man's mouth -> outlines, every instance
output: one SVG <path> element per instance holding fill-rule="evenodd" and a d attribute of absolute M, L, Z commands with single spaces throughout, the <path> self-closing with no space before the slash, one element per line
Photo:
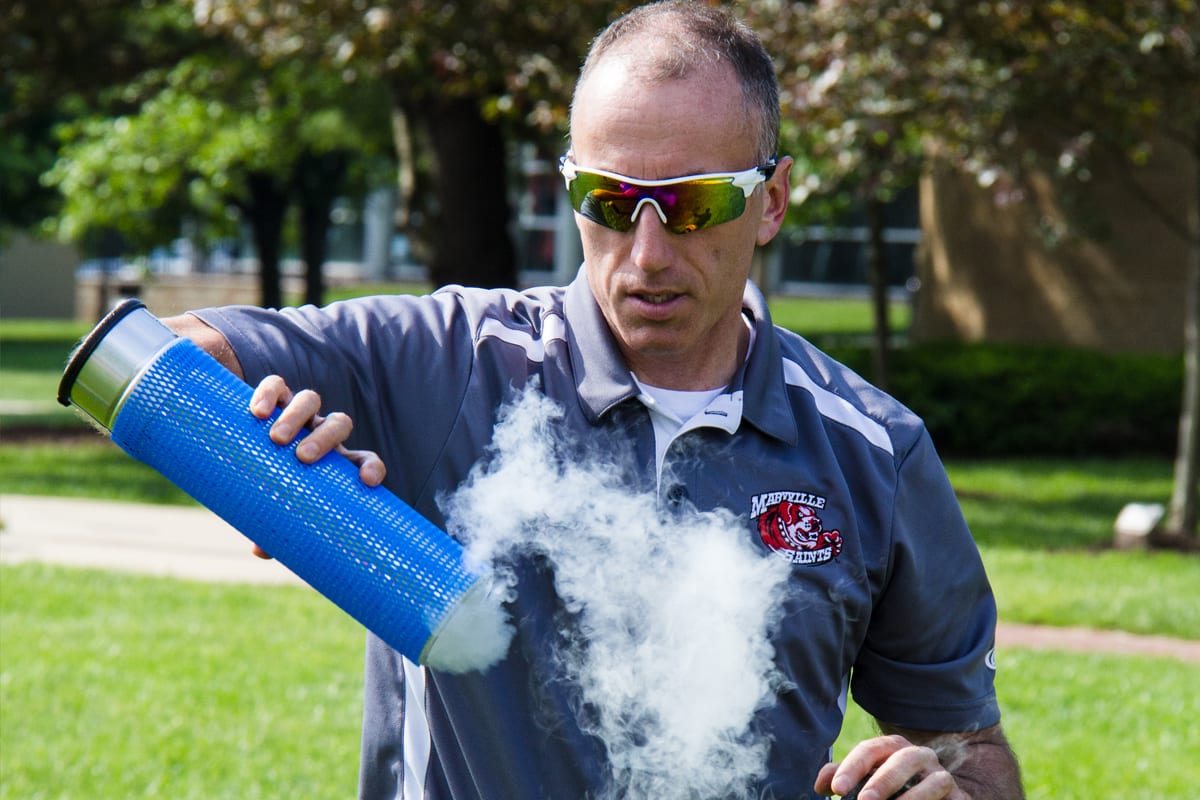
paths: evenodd
<path fill-rule="evenodd" d="M 666 303 L 678 297 L 679 293 L 639 293 L 636 296 L 645 302 L 656 305 Z"/>
<path fill-rule="evenodd" d="M 678 313 L 685 298 L 685 293 L 674 291 L 637 291 L 627 295 L 628 301 L 632 303 L 632 309 L 638 316 L 650 321 L 665 321 L 672 318 Z"/>

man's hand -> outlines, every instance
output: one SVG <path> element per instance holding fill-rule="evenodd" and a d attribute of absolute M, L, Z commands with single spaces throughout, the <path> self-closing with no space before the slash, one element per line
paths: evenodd
<path fill-rule="evenodd" d="M 919 781 L 902 796 L 914 800 L 969 800 L 969 796 L 959 790 L 953 776 L 941 763 L 936 752 L 931 748 L 916 745 L 898 734 L 869 739 L 857 744 L 840 764 L 831 763 L 822 768 L 815 785 L 816 791 L 823 794 L 847 795 L 869 775 L 870 779 L 862 787 L 857 796 L 859 800 L 885 800 L 905 789 L 913 778 Z"/>
<path fill-rule="evenodd" d="M 353 429 L 353 422 L 345 413 L 335 412 L 325 415 L 320 415 L 321 399 L 316 392 L 307 389 L 294 393 L 281 377 L 273 375 L 263 379 L 254 390 L 250 403 L 250 413 L 261 419 L 268 419 L 278 407 L 283 410 L 270 428 L 269 437 L 278 445 L 289 445 L 306 427 L 311 431 L 298 442 L 296 456 L 303 463 L 314 463 L 333 450 L 339 452 L 359 468 L 359 478 L 365 484 L 372 487 L 380 485 L 386 476 L 386 467 L 378 455 L 370 450 L 348 450 L 342 445 Z M 253 552 L 262 559 L 271 557 L 256 545 Z"/>
<path fill-rule="evenodd" d="M 857 796 L 859 800 L 886 800 L 899 793 L 904 800 L 1018 800 L 1024 797 L 1016 761 L 999 725 L 971 733 L 939 734 L 883 727 L 886 734 L 858 743 L 842 762 L 826 764 L 819 773 L 814 788 L 820 794 L 845 795 L 862 784 Z"/>

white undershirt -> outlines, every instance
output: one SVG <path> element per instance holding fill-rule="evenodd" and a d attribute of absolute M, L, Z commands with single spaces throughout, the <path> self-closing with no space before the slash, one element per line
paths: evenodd
<path fill-rule="evenodd" d="M 671 390 L 653 386 L 637 381 L 642 393 L 640 399 L 649 409 L 654 429 L 656 450 L 656 472 L 661 482 L 661 473 L 666 451 L 669 445 L 685 424 L 702 412 L 717 397 L 724 393 L 725 387 L 700 391 Z"/>
<path fill-rule="evenodd" d="M 696 391 L 667 389 L 646 384 L 633 376 L 641 392 L 640 399 L 650 412 L 655 434 L 656 456 L 656 473 L 660 483 L 665 454 L 670 444 L 686 425 L 690 429 L 692 420 L 710 407 L 714 401 L 728 390 L 728 386 Z M 751 321 L 744 313 L 742 318 L 749 331 L 750 337 L 746 355 L 747 360 L 754 346 L 755 332 Z"/>

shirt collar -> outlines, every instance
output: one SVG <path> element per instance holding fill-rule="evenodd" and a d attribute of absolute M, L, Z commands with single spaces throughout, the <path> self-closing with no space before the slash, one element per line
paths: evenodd
<path fill-rule="evenodd" d="M 752 282 L 747 282 L 743 297 L 743 311 L 749 315 L 755 328 L 755 344 L 743 368 L 735 378 L 734 388 L 743 391 L 743 418 L 763 432 L 792 446 L 797 445 L 799 433 L 786 388 L 782 360 L 781 344 L 772 322 L 765 298 Z"/>
<path fill-rule="evenodd" d="M 614 338 L 590 289 L 585 272 L 582 268 L 574 280 L 567 288 L 564 301 L 564 314 L 567 319 L 568 341 L 578 395 L 584 411 L 590 422 L 597 423 L 604 414 L 624 401 L 637 396 L 639 391 L 619 351 Z"/>
<path fill-rule="evenodd" d="M 567 320 L 568 340 L 579 399 L 590 422 L 596 423 L 609 411 L 621 403 L 638 396 L 640 391 L 622 357 L 612 334 L 591 292 L 583 269 L 566 289 L 564 312 Z M 730 393 L 743 393 L 742 417 L 762 432 L 792 445 L 798 441 L 797 426 L 792 415 L 784 381 L 781 348 L 763 295 L 751 282 L 747 282 L 743 298 L 743 310 L 748 313 L 754 326 L 755 344 L 746 362 L 735 376 Z"/>

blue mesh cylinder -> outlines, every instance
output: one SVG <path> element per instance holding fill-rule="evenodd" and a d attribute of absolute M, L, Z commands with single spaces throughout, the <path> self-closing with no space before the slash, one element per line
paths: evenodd
<path fill-rule="evenodd" d="M 186 338 L 169 344 L 137 377 L 122 400 L 111 429 L 112 439 L 133 457 L 153 467 L 253 541 L 394 648 L 414 661 L 420 660 L 435 632 L 478 578 L 465 565 L 461 545 L 385 489 L 368 487 L 359 480 L 357 467 L 336 452 L 309 466 L 296 460 L 295 443 L 283 448 L 267 438 L 271 420 L 259 420 L 248 411 L 252 389 Z"/>

